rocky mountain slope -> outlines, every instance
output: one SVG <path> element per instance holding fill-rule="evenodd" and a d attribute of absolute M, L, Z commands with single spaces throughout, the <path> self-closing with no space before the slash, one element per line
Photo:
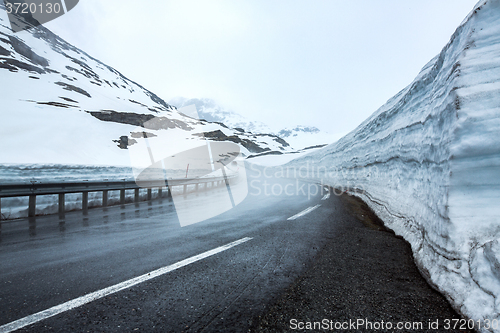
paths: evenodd
<path fill-rule="evenodd" d="M 168 132 L 171 138 L 171 144 L 181 148 L 186 141 L 204 140 L 204 132 L 209 140 L 230 141 L 240 144 L 245 155 L 267 152 L 284 152 L 292 150 L 285 141 L 274 135 L 261 135 L 229 128 L 223 124 L 193 118 L 185 115 L 139 84 L 127 78 L 116 70 L 66 42 L 42 26 L 34 27 L 28 31 L 14 33 L 10 26 L 3 2 L 0 2 L 0 80 L 2 88 L 0 95 L 0 123 L 2 127 L 1 137 L 4 144 L 0 156 L 0 164 L 12 163 L 19 164 L 124 165 L 131 164 L 127 147 L 140 139 L 135 132 L 137 126 L 142 126 L 154 118 L 161 118 L 158 128 L 149 129 L 153 134 L 158 131 Z"/>
<path fill-rule="evenodd" d="M 196 105 L 200 118 L 210 121 L 223 123 L 229 127 L 254 133 L 270 133 L 279 137 L 287 141 L 291 147 L 298 151 L 305 148 L 321 146 L 335 142 L 340 136 L 322 131 L 315 127 L 309 126 L 296 126 L 292 128 L 286 128 L 272 129 L 266 124 L 262 122 L 251 120 L 234 111 L 225 108 L 217 104 L 214 100 L 206 98 L 193 98 L 189 99 L 181 97 L 177 97 L 169 101 L 170 104 L 180 108 L 189 105 Z"/>

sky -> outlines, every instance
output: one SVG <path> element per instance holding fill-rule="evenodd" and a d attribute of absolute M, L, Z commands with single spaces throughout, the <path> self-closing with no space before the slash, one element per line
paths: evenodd
<path fill-rule="evenodd" d="M 441 51 L 455 30 L 476 4 L 477 0 L 420 0 L 416 1 L 384 0 L 341 1 L 337 0 L 179 0 L 175 1 L 167 0 L 80 0 L 79 4 L 67 14 L 44 25 L 55 33 L 158 95 L 166 101 L 179 96 L 190 98 L 211 98 L 224 107 L 235 111 L 250 119 L 264 122 L 274 130 L 300 125 L 317 127 L 333 134 L 343 134 L 352 130 L 413 80 L 423 66 Z"/>

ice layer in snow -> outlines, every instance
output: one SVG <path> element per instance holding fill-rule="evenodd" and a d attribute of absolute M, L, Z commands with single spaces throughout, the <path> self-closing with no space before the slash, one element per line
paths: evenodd
<path fill-rule="evenodd" d="M 428 281 L 446 296 L 455 309 L 467 317 L 477 320 L 500 320 L 500 0 L 484 0 L 479 2 L 459 27 L 441 53 L 427 64 L 412 83 L 396 95 L 347 136 L 321 150 L 292 161 L 288 166 L 308 169 L 310 177 L 336 187 L 352 188 L 384 220 L 387 225 L 411 244 L 417 265 Z M 496 331 L 482 327 L 481 331 Z"/>

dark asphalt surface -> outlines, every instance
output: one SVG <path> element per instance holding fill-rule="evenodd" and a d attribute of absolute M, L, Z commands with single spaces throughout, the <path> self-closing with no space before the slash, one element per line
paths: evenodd
<path fill-rule="evenodd" d="M 244 202 L 235 208 L 215 218 L 182 228 L 177 220 L 172 202 L 167 200 L 116 207 L 92 209 L 85 218 L 80 212 L 67 213 L 64 223 L 55 216 L 39 217 L 34 221 L 23 220 L 3 223 L 0 247 L 0 326 L 73 299 L 127 280 L 245 237 L 252 237 L 252 240 L 144 283 L 40 322 L 18 331 L 35 332 L 124 332 L 138 331 L 179 332 L 219 331 L 235 332 L 248 330 L 269 303 L 277 298 L 304 270 L 306 266 L 335 231 L 327 217 L 335 210 L 335 206 L 325 204 L 313 212 L 294 221 L 288 221 L 287 218 L 311 206 L 321 203 L 321 193 L 309 199 L 304 195 L 282 196 L 264 195 L 256 196 L 256 190 L 250 187 L 250 194 Z M 282 186 L 296 181 L 280 180 Z M 208 200 L 212 194 L 199 193 Z"/>
<path fill-rule="evenodd" d="M 362 222 L 353 216 L 365 217 L 374 213 L 360 200 L 344 195 L 340 198 L 335 196 L 332 201 L 345 203 L 329 218 L 335 221 L 335 232 L 330 241 L 317 255 L 314 262 L 300 278 L 296 280 L 259 320 L 259 324 L 252 329 L 256 332 L 297 332 L 312 331 L 298 329 L 319 322 L 313 332 L 333 331 L 344 332 L 473 332 L 466 329 L 458 329 L 465 322 L 451 307 L 444 297 L 429 286 L 420 274 L 414 263 L 410 245 L 400 237 L 396 237 L 393 233 L 375 230 L 380 228 L 369 221 Z M 454 330 L 454 320 L 461 320 Z"/>
<path fill-rule="evenodd" d="M 166 199 L 124 206 L 92 209 L 85 218 L 80 212 L 67 213 L 64 222 L 53 216 L 2 223 L 0 243 L 0 326 L 78 297 L 113 285 L 246 237 L 253 239 L 228 250 L 135 286 L 19 330 L 23 332 L 202 332 L 290 331 L 289 319 L 355 318 L 360 315 L 387 320 L 398 317 L 397 311 L 402 310 L 405 315 L 424 308 L 418 315 L 426 320 L 454 313 L 440 311 L 448 304 L 427 286 L 414 267 L 406 244 L 389 233 L 367 229 L 345 210 L 342 202 L 335 195 L 323 202 L 321 192 L 310 198 L 303 195 L 257 195 L 253 185 L 247 199 L 234 209 L 212 219 L 183 228 L 179 226 L 172 202 Z M 262 187 L 264 181 L 294 188 L 298 184 L 291 180 L 274 180 L 259 178 L 255 184 Z M 293 221 L 286 219 L 305 209 L 320 204 L 319 208 Z M 427 290 L 429 296 L 419 294 L 422 288 Z M 199 193 L 208 198 L 211 194 Z M 413 299 L 413 294 L 422 296 Z"/>

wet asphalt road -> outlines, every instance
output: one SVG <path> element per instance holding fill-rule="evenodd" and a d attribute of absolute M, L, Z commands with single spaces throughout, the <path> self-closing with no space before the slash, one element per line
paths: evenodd
<path fill-rule="evenodd" d="M 124 290 L 18 330 L 20 332 L 224 332 L 242 332 L 255 326 L 257 318 L 304 272 L 317 253 L 336 234 L 335 219 L 330 218 L 338 211 L 340 219 L 345 214 L 337 197 L 321 200 L 325 194 L 311 186 L 312 196 L 308 197 L 308 184 L 303 187 L 306 195 L 295 193 L 302 184 L 292 180 L 266 180 L 280 185 L 275 187 L 275 192 L 289 184 L 290 195 L 265 195 L 263 179 L 259 177 L 253 184 L 245 201 L 232 210 L 204 222 L 181 228 L 172 202 L 166 199 L 114 207 L 92 209 L 86 217 L 80 212 L 67 213 L 64 221 L 55 216 L 39 217 L 35 220 L 21 220 L 3 223 L 1 229 L 0 254 L 0 326 L 87 294 L 113 285 L 246 237 L 253 239 L 225 251 Z M 309 207 L 322 205 L 308 214 L 291 221 L 287 219 Z M 212 195 L 202 191 L 200 197 Z M 261 188 L 261 194 L 257 196 L 257 187 Z"/>

